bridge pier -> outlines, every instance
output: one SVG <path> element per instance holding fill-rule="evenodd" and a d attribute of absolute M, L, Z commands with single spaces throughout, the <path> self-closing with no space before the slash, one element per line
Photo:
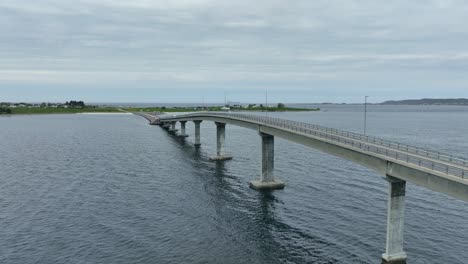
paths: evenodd
<path fill-rule="evenodd" d="M 249 184 L 252 189 L 260 190 L 263 189 L 283 189 L 285 185 L 282 181 L 276 180 L 274 178 L 274 136 L 260 132 L 259 134 L 262 140 L 262 158 L 260 180 L 251 181 Z"/>
<path fill-rule="evenodd" d="M 389 176 L 386 177 L 389 185 L 387 227 L 386 246 L 386 252 L 382 256 L 382 264 L 406 264 L 407 256 L 403 249 L 403 239 L 404 221 L 405 199 L 406 181 Z"/>
<path fill-rule="evenodd" d="M 226 124 L 224 123 L 215 122 L 217 130 L 217 155 L 209 158 L 211 159 L 209 160 L 215 161 L 219 161 L 228 160 L 232 159 L 232 156 L 226 155 L 224 151 L 225 139 L 225 128 Z"/>
<path fill-rule="evenodd" d="M 195 125 L 195 141 L 194 145 L 196 146 L 200 146 L 201 144 L 200 126 L 200 125 L 202 121 L 203 120 L 195 120 L 193 121 Z"/>
<path fill-rule="evenodd" d="M 186 122 L 188 121 L 180 121 L 181 131 L 181 133 L 177 136 L 182 137 L 188 137 L 188 135 L 186 133 Z"/>
<path fill-rule="evenodd" d="M 171 129 L 170 127 L 169 132 L 173 132 L 174 133 L 178 131 L 176 128 L 176 122 L 174 121 L 172 122 L 171 123 Z"/>

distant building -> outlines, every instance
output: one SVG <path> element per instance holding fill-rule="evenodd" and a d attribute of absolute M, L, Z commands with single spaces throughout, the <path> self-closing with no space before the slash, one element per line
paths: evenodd
<path fill-rule="evenodd" d="M 242 104 L 239 102 L 228 101 L 227 105 L 230 106 L 239 106 Z"/>

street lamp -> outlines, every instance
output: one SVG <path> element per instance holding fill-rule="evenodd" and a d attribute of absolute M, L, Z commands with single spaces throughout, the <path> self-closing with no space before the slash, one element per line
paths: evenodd
<path fill-rule="evenodd" d="M 367 125 L 367 98 L 370 96 L 365 96 L 365 102 L 364 107 L 365 105 L 364 114 L 364 135 L 366 135 Z"/>

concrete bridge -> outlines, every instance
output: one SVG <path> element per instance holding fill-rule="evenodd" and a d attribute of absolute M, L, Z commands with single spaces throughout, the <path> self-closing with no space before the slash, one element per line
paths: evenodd
<path fill-rule="evenodd" d="M 214 121 L 217 131 L 217 152 L 211 159 L 217 161 L 227 160 L 233 157 L 225 153 L 225 130 L 226 124 L 240 126 L 258 131 L 262 144 L 261 172 L 259 179 L 250 182 L 250 187 L 254 189 L 277 189 L 284 188 L 285 184 L 274 177 L 274 138 L 278 137 L 320 150 L 324 152 L 356 163 L 372 169 L 385 178 L 389 184 L 386 250 L 382 257 L 384 263 L 406 263 L 407 256 L 403 249 L 403 235 L 406 181 L 468 202 L 468 161 L 464 159 L 453 156 L 393 142 L 373 137 L 305 123 L 282 119 L 248 114 L 208 112 L 187 114 L 158 116 L 149 114 L 140 114 L 154 124 L 158 124 L 178 136 L 187 137 L 185 126 L 188 121 L 195 122 L 195 145 L 200 145 L 200 122 L 205 121 Z M 175 125 L 180 122 L 180 134 L 175 134 L 178 130 Z"/>
<path fill-rule="evenodd" d="M 143 117 L 149 121 L 150 125 L 160 125 L 160 120 L 159 115 L 163 114 L 164 113 L 155 112 L 151 113 L 141 112 L 135 112 L 132 114 L 138 115 L 142 117 Z"/>

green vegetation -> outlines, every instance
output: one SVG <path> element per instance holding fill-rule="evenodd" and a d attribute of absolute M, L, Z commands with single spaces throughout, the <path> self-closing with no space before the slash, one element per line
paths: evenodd
<path fill-rule="evenodd" d="M 178 107 L 168 108 L 164 106 L 160 107 L 155 107 L 137 108 L 133 107 L 127 108 L 122 108 L 122 110 L 130 112 L 185 112 L 204 111 L 221 111 L 222 107 L 218 106 L 214 107 Z"/>
<path fill-rule="evenodd" d="M 63 114 L 86 113 L 118 112 L 122 110 L 114 107 L 105 107 L 89 105 L 90 106 L 85 105 L 83 101 L 71 101 L 64 103 L 50 103 L 46 102 L 40 103 L 12 103 L 0 102 L 0 114 Z"/>
<path fill-rule="evenodd" d="M 223 110 L 221 106 L 203 107 L 178 107 L 168 108 L 163 106 L 161 107 L 137 108 L 124 108 L 123 110 L 130 112 L 184 112 L 205 111 L 221 111 Z M 264 111 L 266 110 L 270 112 L 285 111 L 317 111 L 321 110 L 317 108 L 312 109 L 308 108 L 298 108 L 286 107 L 284 104 L 280 103 L 275 107 L 265 107 L 261 104 L 258 106 L 253 104 L 246 106 L 231 106 L 230 109 L 232 111 Z"/>
<path fill-rule="evenodd" d="M 181 107 L 173 108 L 167 108 L 163 106 L 164 107 L 148 107 L 142 108 L 136 107 L 122 108 L 122 110 L 130 112 L 187 112 L 196 111 L 192 108 L 185 108 Z"/>
<path fill-rule="evenodd" d="M 118 112 L 120 111 L 116 108 L 106 107 L 96 107 L 74 108 L 54 108 L 50 107 L 38 108 L 19 107 L 15 108 L 11 109 L 12 114 L 63 114 L 86 113 L 101 113 Z"/>
<path fill-rule="evenodd" d="M 64 103 L 38 103 L 34 104 L 28 103 L 0 103 L 0 114 L 63 114 L 86 113 L 102 113 L 125 112 L 185 112 L 208 111 L 225 111 L 228 109 L 231 111 L 267 111 L 271 112 L 282 111 L 317 111 L 320 109 L 295 108 L 287 107 L 282 103 L 278 103 L 277 106 L 271 107 L 266 107 L 261 104 L 260 105 L 252 104 L 246 106 L 236 105 L 227 108 L 220 106 L 200 107 L 202 106 L 192 107 L 168 107 L 164 106 L 156 107 L 144 107 L 146 108 L 134 107 L 122 108 L 110 106 L 101 106 L 87 105 L 82 101 L 71 101 Z"/>
<path fill-rule="evenodd" d="M 71 108 L 85 108 L 85 105 L 83 101 L 69 101 L 71 102 L 66 102 L 65 105 Z"/>
<path fill-rule="evenodd" d="M 318 111 L 321 109 L 317 108 L 301 108 L 287 107 L 282 103 L 278 103 L 276 107 L 272 107 L 270 106 L 266 107 L 262 104 L 258 105 L 258 106 L 254 104 L 250 104 L 246 107 L 238 106 L 231 107 L 232 112 L 233 111 L 263 111 L 274 112 L 278 112 L 285 111 L 283 112 L 290 111 Z"/>
<path fill-rule="evenodd" d="M 12 113 L 11 109 L 7 108 L 5 108 L 1 107 L 0 110 L 0 114 L 11 114 Z"/>

